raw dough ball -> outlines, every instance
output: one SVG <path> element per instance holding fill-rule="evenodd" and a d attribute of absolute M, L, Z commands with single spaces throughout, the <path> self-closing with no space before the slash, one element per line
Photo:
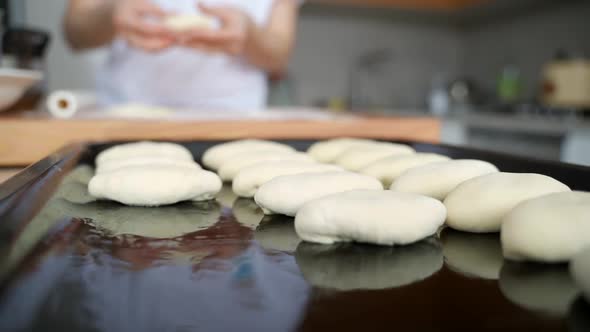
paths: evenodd
<path fill-rule="evenodd" d="M 442 155 L 431 153 L 416 153 L 418 154 L 406 155 L 392 155 L 388 157 L 380 159 L 367 165 L 360 170 L 360 173 L 374 177 L 378 179 L 383 183 L 385 187 L 389 187 L 393 181 L 406 171 L 415 167 L 421 166 L 432 163 L 444 161 L 448 161 L 450 158 Z"/>
<path fill-rule="evenodd" d="M 293 219 L 285 216 L 266 216 L 262 221 L 254 233 L 254 239 L 258 241 L 262 247 L 268 250 L 276 250 L 285 252 L 294 253 L 301 240 L 296 233 L 293 226 Z"/>
<path fill-rule="evenodd" d="M 538 174 L 526 173 L 505 173 L 501 172 L 486 175 L 471 179 L 460 184 L 443 200 L 448 212 L 447 224 L 454 229 L 471 232 L 479 233 L 500 231 L 502 220 L 506 214 L 523 201 L 551 193 L 558 192 L 571 191 L 566 185 L 550 177 Z"/>
<path fill-rule="evenodd" d="M 217 171 L 223 165 L 226 160 L 239 153 L 260 150 L 289 151 L 293 152 L 296 151 L 292 147 L 276 142 L 252 139 L 247 139 L 245 140 L 240 140 L 219 144 L 212 147 L 205 151 L 202 158 L 203 164 L 210 169 Z"/>
<path fill-rule="evenodd" d="M 572 303 L 579 291 L 569 274 L 566 266 L 556 265 L 524 264 L 507 262 L 503 267 L 500 274 L 499 287 L 502 294 L 512 302 L 526 309 L 562 317 L 566 314 L 571 303 Z"/>
<path fill-rule="evenodd" d="M 168 159 L 160 157 L 145 156 L 145 157 L 122 158 L 120 159 L 109 160 L 100 164 L 101 165 L 97 167 L 96 172 L 97 174 L 112 171 L 121 168 L 130 166 L 153 165 L 160 165 L 164 166 L 168 165 L 200 169 L 202 168 L 195 162 L 191 160 L 182 160 Z"/>
<path fill-rule="evenodd" d="M 162 142 L 149 142 L 128 143 L 115 146 L 105 150 L 98 154 L 95 161 L 97 167 L 100 167 L 104 163 L 118 159 L 128 159 L 140 157 L 146 157 L 187 161 L 193 161 L 193 157 L 190 151 L 184 147 L 178 144 Z"/>
<path fill-rule="evenodd" d="M 252 229 L 256 229 L 264 217 L 264 214 L 261 208 L 257 205 L 253 199 L 249 198 L 239 198 L 235 200 L 232 208 L 233 214 L 237 222 Z"/>
<path fill-rule="evenodd" d="M 441 239 L 443 244 L 443 253 L 448 267 L 454 271 L 470 277 L 475 277 L 498 280 L 503 263 L 503 258 L 500 237 L 496 234 L 471 234 L 453 230 L 449 228 L 445 228 L 441 235 Z"/>
<path fill-rule="evenodd" d="M 155 209 L 140 207 L 131 207 L 118 205 L 108 202 L 96 202 L 91 204 L 77 205 L 71 205 L 71 216 L 81 218 L 104 235 L 114 237 L 125 235 L 131 235 L 158 239 L 179 237 L 191 233 L 208 228 L 218 221 L 221 214 L 218 204 L 211 204 L 206 207 L 198 206 L 193 203 L 187 203 Z"/>
<path fill-rule="evenodd" d="M 178 31 L 182 31 L 196 29 L 213 29 L 215 26 L 215 21 L 212 17 L 200 14 L 178 14 L 167 16 L 163 21 L 163 25 L 171 30 Z"/>
<path fill-rule="evenodd" d="M 173 166 L 147 166 L 132 166 L 101 174 L 97 174 L 89 183 L 89 193 L 98 198 L 103 198 L 117 201 L 124 204 L 138 206 L 153 206 L 166 205 L 188 200 L 201 201 L 213 199 L 216 193 L 220 191 L 222 183 L 218 176 L 214 173 L 198 169 Z"/>
<path fill-rule="evenodd" d="M 337 172 L 315 173 L 308 173 L 284 176 L 277 177 L 270 181 L 263 184 L 256 193 L 255 198 L 256 203 L 261 207 L 266 214 L 282 214 L 290 216 L 294 216 L 304 203 L 331 194 L 353 190 L 382 190 L 383 188 L 380 182 L 373 178 L 368 176 L 350 172 L 336 171 Z"/>
<path fill-rule="evenodd" d="M 374 162 L 390 156 L 398 156 L 415 154 L 415 152 L 412 148 L 406 145 L 378 142 L 368 145 L 351 147 L 347 149 L 337 157 L 334 163 L 341 166 L 346 169 L 352 171 L 358 171 Z"/>
<path fill-rule="evenodd" d="M 298 234 L 304 241 L 328 244 L 339 242 L 360 242 L 384 245 L 405 245 L 419 241 L 436 233 L 438 229 L 444 222 L 446 215 L 445 207 L 442 203 L 429 197 L 413 194 L 384 191 L 356 190 L 331 195 L 311 201 L 303 205 L 296 215 L 295 227 Z"/>
<path fill-rule="evenodd" d="M 336 166 L 305 162 L 281 161 L 277 162 L 263 162 L 243 169 L 234 179 L 232 187 L 235 193 L 241 197 L 253 197 L 260 186 L 269 181 L 279 176 L 286 175 L 290 175 L 302 173 L 313 173 L 343 170 Z"/>
<path fill-rule="evenodd" d="M 318 142 L 313 144 L 307 151 L 308 154 L 318 162 L 326 163 L 330 163 L 334 161 L 339 155 L 347 149 L 356 146 L 362 146 L 371 145 L 377 142 L 376 141 L 367 139 L 351 138 L 338 138 Z"/>
<path fill-rule="evenodd" d="M 441 269 L 443 265 L 443 258 L 440 246 L 436 241 L 430 239 L 402 247 L 386 247 L 352 244 L 334 244 L 329 246 L 304 242 L 297 247 L 295 258 L 303 276 L 314 286 L 342 290 L 369 289 L 382 289 L 398 287 L 414 283 L 429 277 Z"/>
<path fill-rule="evenodd" d="M 442 200 L 458 185 L 467 180 L 486 174 L 498 172 L 498 169 L 493 165 L 487 162 L 479 160 L 453 160 L 431 163 L 425 165 L 412 168 L 402 173 L 392 184 L 390 190 L 420 194 Z M 420 157 L 414 160 L 419 161 Z"/>
<path fill-rule="evenodd" d="M 546 195 L 526 201 L 518 205 L 506 215 L 502 222 L 501 235 L 504 256 L 509 259 L 519 261 L 526 260 L 553 263 L 569 261 L 573 256 L 584 248 L 590 246 L 590 193 L 584 192 L 564 192 Z"/>
<path fill-rule="evenodd" d="M 590 302 L 590 247 L 581 251 L 574 256 L 570 264 L 570 271 L 573 279 L 576 283 L 581 289 L 586 300 Z"/>
<path fill-rule="evenodd" d="M 288 151 L 277 151 L 271 150 L 269 151 L 264 150 L 252 151 L 235 154 L 224 162 L 218 171 L 218 174 L 223 181 L 232 181 L 238 173 L 243 169 L 261 162 L 280 161 L 290 161 L 315 162 L 311 157 L 304 153 Z"/>

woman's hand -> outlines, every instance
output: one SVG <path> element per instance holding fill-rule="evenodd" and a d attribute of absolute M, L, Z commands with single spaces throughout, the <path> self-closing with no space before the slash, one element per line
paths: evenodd
<path fill-rule="evenodd" d="M 114 2 L 113 15 L 113 22 L 116 34 L 128 42 L 132 46 L 143 49 L 150 52 L 157 52 L 173 45 L 174 40 L 169 32 L 157 22 L 168 14 L 148 0 L 119 0 Z"/>
<path fill-rule="evenodd" d="M 234 56 L 239 56 L 243 55 L 247 46 L 250 35 L 255 25 L 251 18 L 245 13 L 239 9 L 227 6 L 211 7 L 200 4 L 199 7 L 202 13 L 217 18 L 221 26 L 217 29 L 196 29 L 182 33 L 177 36 L 178 44 L 211 53 L 222 53 Z"/>

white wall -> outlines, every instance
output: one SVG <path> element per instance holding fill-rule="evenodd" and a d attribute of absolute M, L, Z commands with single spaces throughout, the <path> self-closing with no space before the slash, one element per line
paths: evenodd
<path fill-rule="evenodd" d="M 104 51 L 88 52 L 84 54 L 74 54 L 70 51 L 63 38 L 61 20 L 67 0 L 23 0 L 25 4 L 26 22 L 31 26 L 41 28 L 49 31 L 52 36 L 51 46 L 48 54 L 47 64 L 48 68 L 48 86 L 50 91 L 58 89 L 93 89 L 95 84 L 94 75 L 95 69 L 104 59 L 106 55 Z"/>
<path fill-rule="evenodd" d="M 461 64 L 462 43 L 459 33 L 448 26 L 425 23 L 411 23 L 365 17 L 338 16 L 313 14 L 301 17 L 299 28 L 298 42 L 293 58 L 290 70 L 296 81 L 298 100 L 305 104 L 310 104 L 320 98 L 346 96 L 350 70 L 356 58 L 362 53 L 379 48 L 390 48 L 394 55 L 393 63 L 385 78 L 381 80 L 381 90 L 382 98 L 387 99 L 393 104 L 404 107 L 423 106 L 433 75 L 440 73 L 456 74 Z"/>

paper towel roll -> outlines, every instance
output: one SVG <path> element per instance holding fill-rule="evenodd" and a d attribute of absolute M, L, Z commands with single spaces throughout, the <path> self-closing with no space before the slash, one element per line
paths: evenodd
<path fill-rule="evenodd" d="M 46 106 L 48 110 L 54 117 L 61 118 L 70 118 L 78 111 L 79 107 L 79 103 L 78 99 L 74 93 L 67 91 L 56 91 L 50 94 L 46 102 Z"/>

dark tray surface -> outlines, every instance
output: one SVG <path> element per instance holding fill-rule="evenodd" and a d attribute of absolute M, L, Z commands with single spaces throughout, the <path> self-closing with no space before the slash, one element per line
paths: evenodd
<path fill-rule="evenodd" d="M 64 199 L 65 186 L 73 168 L 91 163 L 97 152 L 112 144 L 105 144 L 64 151 L 45 168 L 46 172 L 10 184 L 15 191 L 0 201 L 0 229 L 5 245 L 0 254 L 0 275 L 3 279 L 0 295 L 0 330 L 121 331 L 292 331 L 344 330 L 483 331 L 510 330 L 533 331 L 590 331 L 588 304 L 580 298 L 565 265 L 516 264 L 503 262 L 498 235 L 472 235 L 445 229 L 439 238 L 432 238 L 410 246 L 393 248 L 354 244 L 322 246 L 300 242 L 292 228 L 292 219 L 282 217 L 264 218 L 251 200 L 234 200 L 227 189 L 218 203 L 204 206 L 183 203 L 152 218 L 149 209 L 127 208 L 115 203 L 74 204 Z M 130 211 L 129 222 L 146 220 L 171 226 L 179 214 L 191 214 L 196 208 L 214 215 L 217 221 L 175 240 L 157 240 L 128 236 L 112 239 L 102 237 L 83 221 L 98 211 L 120 211 Z M 455 158 L 474 158 L 488 160 L 504 171 L 537 172 L 555 177 L 576 189 L 590 190 L 590 170 L 584 167 L 521 158 L 461 148 L 415 143 L 417 149 L 445 154 Z M 185 143 L 198 158 L 212 142 Z M 303 151 L 312 141 L 290 141 Z"/>

